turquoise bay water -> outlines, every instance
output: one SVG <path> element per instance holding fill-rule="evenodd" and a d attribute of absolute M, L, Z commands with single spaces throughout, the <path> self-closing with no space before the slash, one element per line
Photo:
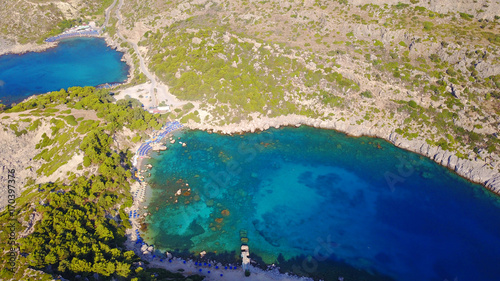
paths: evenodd
<path fill-rule="evenodd" d="M 301 127 L 294 128 L 271 129 L 260 133 L 226 136 L 198 131 L 179 132 L 180 140 L 188 145 L 183 148 L 179 143 L 169 144 L 169 150 L 150 160 L 153 167 L 149 181 L 152 186 L 146 237 L 146 241 L 163 250 L 195 255 L 206 250 L 209 256 L 227 261 L 239 259 L 240 235 L 246 236 L 254 259 L 267 264 L 275 263 L 284 271 L 327 280 L 336 280 L 340 275 L 350 280 L 497 280 L 500 275 L 500 268 L 497 263 L 500 256 L 500 198 L 479 185 L 470 183 L 424 157 L 397 148 L 382 140 L 364 137 L 351 138 L 334 131 Z"/>
<path fill-rule="evenodd" d="M 74 38 L 60 41 L 57 47 L 39 53 L 33 52 L 20 55 L 8 55 L 0 56 L 0 103 L 7 104 L 14 102 L 19 102 L 32 95 L 58 90 L 74 86 L 96 86 L 100 84 L 114 82 L 121 82 L 127 80 L 128 66 L 121 59 L 123 54 L 108 47 L 102 38 Z"/>

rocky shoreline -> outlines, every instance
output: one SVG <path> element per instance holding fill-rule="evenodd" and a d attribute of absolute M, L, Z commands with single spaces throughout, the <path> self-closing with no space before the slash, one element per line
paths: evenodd
<path fill-rule="evenodd" d="M 14 43 L 11 42 L 6 40 L 0 39 L 0 55 L 15 54 L 21 55 L 30 52 L 42 52 L 55 47 L 57 46 L 57 42 L 48 43 L 44 42 L 44 43 L 40 45 L 35 43 L 24 44 Z"/>
<path fill-rule="evenodd" d="M 325 121 L 298 115 L 288 115 L 273 118 L 267 117 L 255 118 L 251 121 L 221 126 L 217 126 L 190 121 L 183 125 L 187 128 L 223 134 L 236 134 L 250 132 L 262 131 L 272 128 L 279 128 L 284 126 L 297 127 L 304 125 L 324 129 L 332 129 L 346 134 L 353 137 L 365 136 L 382 138 L 400 148 L 417 153 L 429 158 L 439 164 L 448 168 L 468 180 L 481 184 L 490 190 L 500 195 L 500 173 L 496 170 L 499 166 L 498 158 L 489 162 L 477 158 L 473 160 L 467 159 L 461 159 L 452 153 L 429 145 L 423 140 L 408 140 L 393 132 L 392 128 L 352 124 L 348 121 Z M 132 229 L 127 231 L 127 249 L 132 250 L 144 260 L 149 261 L 149 267 L 163 268 L 171 271 L 181 268 L 188 274 L 199 274 L 210 280 L 235 280 L 241 278 L 244 274 L 241 268 L 232 271 L 222 270 L 223 265 L 215 261 L 210 262 L 214 264 L 218 264 L 221 269 L 210 272 L 206 266 L 196 265 L 195 260 L 172 257 L 169 252 L 164 254 L 147 243 L 137 244 L 136 232 L 141 228 L 141 222 L 134 220 Z M 278 273 L 278 269 L 272 270 L 266 270 L 250 265 L 251 276 L 247 280 L 311 280 L 310 278 Z M 147 201 L 141 203 L 134 201 L 134 206 L 140 209 L 147 205 Z M 136 166 L 140 169 L 144 169 L 144 164 L 141 160 Z M 138 189 L 133 188 L 132 193 Z"/>
<path fill-rule="evenodd" d="M 493 192 L 500 195 L 500 161 L 500 157 L 482 159 L 478 157 L 471 159 L 461 159 L 451 152 L 442 149 L 438 147 L 431 146 L 421 139 L 408 140 L 396 133 L 390 127 L 372 126 L 353 124 L 348 121 L 325 121 L 298 115 L 288 115 L 271 118 L 269 117 L 260 117 L 248 122 L 242 122 L 238 124 L 230 124 L 222 126 L 216 126 L 196 123 L 190 120 L 185 126 L 191 129 L 196 129 L 214 132 L 224 134 L 231 134 L 249 132 L 254 132 L 260 130 L 266 130 L 272 127 L 277 128 L 284 126 L 296 126 L 305 125 L 317 128 L 328 129 L 332 129 L 354 137 L 367 136 L 381 138 L 386 140 L 398 147 L 424 156 L 449 169 L 470 181 L 481 184 Z"/>
<path fill-rule="evenodd" d="M 123 84 L 127 84 L 130 83 L 133 78 L 133 74 L 135 71 L 135 66 L 132 59 L 131 55 L 127 52 L 128 49 L 122 47 L 114 40 L 110 37 L 108 33 L 105 33 L 101 38 L 103 38 L 108 46 L 113 49 L 123 54 L 121 61 L 125 62 L 129 68 L 129 71 L 127 79 Z"/>

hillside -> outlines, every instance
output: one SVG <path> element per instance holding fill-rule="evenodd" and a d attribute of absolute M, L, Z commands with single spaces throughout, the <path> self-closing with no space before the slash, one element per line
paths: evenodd
<path fill-rule="evenodd" d="M 28 45 L 28 49 L 20 48 L 23 50 L 35 49 L 44 41 L 42 40 L 52 35 L 57 34 L 73 24 L 77 24 L 86 21 L 94 21 L 98 23 L 104 23 L 104 9 L 108 7 L 112 2 L 112 0 L 90 0 L 86 1 L 82 0 L 62 0 L 58 1 L 52 0 L 1 0 L 0 5 L 0 54 L 4 50 L 9 50 L 14 46 Z"/>
<path fill-rule="evenodd" d="M 58 275 L 72 279 L 79 275 L 90 278 L 95 273 L 105 280 L 116 279 L 156 280 L 155 274 L 175 280 L 186 280 L 184 276 L 148 269 L 133 252 L 123 250 L 129 223 L 124 209 L 131 204 L 130 187 L 133 183 L 130 160 L 140 140 L 169 120 L 178 119 L 189 128 L 230 133 L 304 124 L 338 130 L 355 136 L 368 135 L 384 138 L 403 148 L 419 153 L 500 194 L 500 0 L 425 1 L 421 0 L 382 1 L 340 0 L 255 1 L 241 0 L 118 0 L 92 1 L 74 0 L 0 0 L 0 53 L 17 44 L 31 50 L 49 46 L 41 43 L 47 36 L 84 21 L 104 22 L 104 10 L 114 2 L 105 37 L 109 43 L 126 53 L 125 57 L 133 67 L 131 83 L 117 88 L 117 96 L 135 95 L 139 100 L 151 88 L 159 105 L 171 105 L 172 111 L 168 114 L 152 115 L 142 109 L 135 100 L 116 101 L 108 91 L 76 87 L 36 97 L 0 113 L 0 145 L 9 156 L 0 156 L 4 181 L 11 166 L 24 167 L 15 174 L 20 178 L 12 192 L 19 198 L 14 212 L 2 211 L 0 225 L 5 229 L 14 214 L 20 253 L 14 273 L 7 270 L 9 255 L 8 232 L 0 232 L 3 250 L 1 255 L 0 280 L 47 280 Z M 8 207 L 8 198 L 2 197 L 0 207 Z"/>
<path fill-rule="evenodd" d="M 33 98 L 0 114 L 0 125 L 3 148 L 10 158 L 2 157 L 3 171 L 2 180 L 10 185 L 4 185 L 2 192 L 10 196 L 2 196 L 0 220 L 1 233 L 0 258 L 2 262 L 0 269 L 0 280 L 50 280 L 57 275 L 70 280 L 88 278 L 95 280 L 158 280 L 165 277 L 171 280 L 199 280 L 197 276 L 186 277 L 178 273 L 171 273 L 161 269 L 147 269 L 141 259 L 132 250 L 127 250 L 124 244 L 128 237 L 127 230 L 132 228 L 124 209 L 132 205 L 131 185 L 135 182 L 131 173 L 131 150 L 142 136 L 146 136 L 154 128 L 158 129 L 165 120 L 159 116 L 153 116 L 127 100 L 115 102 L 109 92 L 88 87 L 71 87 L 68 91 L 62 90 Z"/>
<path fill-rule="evenodd" d="M 400 146 L 422 153 L 468 177 L 491 186 L 498 171 L 500 140 L 498 136 L 500 120 L 500 57 L 499 2 L 463 1 L 458 6 L 451 2 L 395 1 L 360 5 L 355 1 L 199 1 L 124 1 L 120 11 L 114 10 L 124 17 L 123 23 L 114 27 L 111 37 L 121 43 L 114 31 L 119 30 L 129 43 L 139 44 L 140 52 L 159 81 L 169 86 L 171 94 L 194 106 L 188 112 L 179 106 L 172 114 L 192 127 L 230 132 L 298 123 L 337 129 L 354 135 L 369 134 L 389 139 Z M 477 172 L 484 165 L 490 166 L 485 172 Z"/>

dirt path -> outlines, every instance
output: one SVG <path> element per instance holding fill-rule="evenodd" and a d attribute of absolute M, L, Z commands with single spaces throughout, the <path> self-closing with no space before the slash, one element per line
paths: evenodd
<path fill-rule="evenodd" d="M 113 9 L 116 4 L 117 0 L 113 0 L 115 1 L 106 9 L 105 16 L 105 21 L 103 25 L 103 29 L 104 28 L 108 25 L 110 13 L 112 9 Z"/>
<path fill-rule="evenodd" d="M 117 34 L 119 38 L 125 42 L 129 43 L 133 48 L 139 59 L 140 69 L 143 74 L 147 77 L 150 82 L 141 85 L 141 90 L 145 86 L 149 87 L 149 97 L 151 97 L 151 101 L 147 101 L 143 104 L 149 108 L 150 106 L 157 107 L 161 101 L 165 101 L 167 105 L 174 107 L 181 107 L 190 101 L 184 101 L 180 100 L 169 91 L 168 86 L 158 81 L 154 73 L 149 72 L 144 59 L 139 50 L 138 46 L 135 42 L 126 39 L 120 31 L 123 21 L 122 16 L 120 11 L 123 5 L 124 0 L 115 0 L 113 4 L 110 6 L 106 12 L 106 23 L 110 12 L 113 8 L 116 2 L 118 1 L 118 5 L 115 12 L 117 19 Z M 127 91 L 126 95 L 127 94 L 131 96 L 135 96 L 134 95 L 133 91 Z M 200 104 L 195 103 L 196 108 L 198 108 Z"/>
<path fill-rule="evenodd" d="M 145 65 L 144 59 L 143 58 L 138 48 L 137 44 L 124 38 L 124 36 L 120 33 L 120 29 L 122 24 L 122 19 L 120 11 L 122 6 L 123 6 L 123 0 L 119 0 L 118 8 L 117 8 L 116 12 L 116 16 L 118 20 L 116 32 L 120 39 L 131 44 L 135 52 L 138 56 L 140 63 L 140 68 L 141 70 L 151 82 L 150 93 L 150 95 L 152 99 L 152 103 L 154 106 L 158 106 L 157 98 L 155 88 L 156 90 L 156 80 L 154 76 L 150 73 Z"/>

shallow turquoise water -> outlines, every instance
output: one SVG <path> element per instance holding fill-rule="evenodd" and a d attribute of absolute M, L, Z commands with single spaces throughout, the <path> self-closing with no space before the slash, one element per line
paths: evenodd
<path fill-rule="evenodd" d="M 151 173 L 152 198 L 149 206 L 148 229 L 146 241 L 163 250 L 197 254 L 204 250 L 221 259 L 230 260 L 238 257 L 241 231 L 246 231 L 251 252 L 256 260 L 269 264 L 278 263 L 282 270 L 328 280 L 335 280 L 341 275 L 352 280 L 456 280 L 496 280 L 500 273 L 497 262 L 500 257 L 500 199 L 479 185 L 470 183 L 424 157 L 397 148 L 382 140 L 364 137 L 351 138 L 334 131 L 302 127 L 294 128 L 271 129 L 260 133 L 228 136 L 196 131 L 177 133 L 188 146 L 183 148 L 178 142 L 169 146 L 169 150 L 149 161 L 153 166 Z"/>
<path fill-rule="evenodd" d="M 121 82 L 127 80 L 128 66 L 121 59 L 123 54 L 108 47 L 102 38 L 74 38 L 60 41 L 57 47 L 39 53 L 33 52 L 20 55 L 8 55 L 0 56 L 0 99 L 4 105 L 14 102 L 18 102 L 34 94 L 38 94 L 75 86 L 96 86 L 100 84 L 114 82 Z"/>

